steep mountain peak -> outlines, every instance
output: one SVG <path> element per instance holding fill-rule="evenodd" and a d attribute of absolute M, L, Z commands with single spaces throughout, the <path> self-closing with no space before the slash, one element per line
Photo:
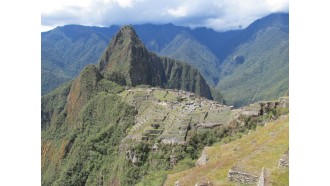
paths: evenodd
<path fill-rule="evenodd" d="M 131 25 L 128 25 L 121 27 L 119 31 L 117 33 L 113 38 L 111 43 L 112 43 L 117 46 L 124 45 L 127 47 L 131 45 L 137 47 L 144 47 L 143 43 L 142 42 L 137 35 L 134 29 Z M 125 48 L 128 49 L 130 48 Z"/>
<path fill-rule="evenodd" d="M 122 27 L 121 27 L 118 33 L 118 34 L 122 34 L 123 37 L 135 37 L 133 36 L 137 37 L 137 35 L 134 29 L 131 25 L 126 25 Z"/>
<path fill-rule="evenodd" d="M 118 83 L 119 79 L 120 79 L 121 84 L 132 84 L 130 76 L 130 72 L 132 64 L 136 63 L 136 57 L 141 56 L 147 53 L 147 49 L 145 48 L 143 44 L 138 37 L 134 29 L 130 26 L 123 26 L 116 34 L 112 39 L 108 47 L 102 57 L 99 64 L 99 70 L 108 77 L 116 77 Z M 138 61 L 142 62 L 146 60 L 139 59 Z M 126 80 L 126 83 L 121 81 Z"/>
<path fill-rule="evenodd" d="M 105 78 L 123 85 L 132 86 L 142 85 L 141 84 L 161 87 L 166 88 L 188 90 L 199 94 L 208 98 L 212 98 L 209 88 L 201 74 L 194 68 L 187 64 L 168 58 L 160 57 L 148 51 L 137 35 L 134 29 L 130 26 L 123 26 L 113 38 L 105 52 L 101 58 L 99 65 L 99 70 Z"/>
<path fill-rule="evenodd" d="M 124 41 L 125 44 L 133 44 L 134 46 L 138 46 L 142 47 L 143 46 L 142 42 L 137 35 L 136 31 L 134 29 L 131 25 L 128 25 L 121 27 L 117 34 L 116 35 L 114 39 L 118 39 Z"/>

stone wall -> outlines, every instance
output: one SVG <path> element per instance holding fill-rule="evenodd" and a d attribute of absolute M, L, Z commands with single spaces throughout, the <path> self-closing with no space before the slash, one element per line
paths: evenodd
<path fill-rule="evenodd" d="M 244 172 L 239 171 L 232 168 L 233 169 L 230 169 L 227 176 L 229 181 L 232 181 L 244 184 L 257 184 L 259 180 L 259 177 L 254 175 L 249 174 Z"/>

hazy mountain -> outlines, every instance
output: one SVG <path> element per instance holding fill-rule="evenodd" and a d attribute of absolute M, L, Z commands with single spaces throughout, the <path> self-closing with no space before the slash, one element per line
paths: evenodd
<path fill-rule="evenodd" d="M 273 14 L 252 23 L 247 29 L 222 32 L 217 32 L 211 29 L 203 28 L 191 29 L 184 27 L 176 26 L 172 24 L 160 25 L 147 24 L 141 25 L 133 25 L 137 33 L 147 49 L 156 53 L 189 63 L 200 71 L 210 86 L 217 86 L 217 90 L 212 91 L 214 97 L 222 97 L 219 92 L 228 100 L 227 103 L 237 106 L 251 103 L 258 100 L 276 99 L 280 96 L 288 94 L 288 14 Z M 47 32 L 42 33 L 42 93 L 45 94 L 67 80 L 76 76 L 86 64 L 95 64 L 100 58 L 110 40 L 120 27 L 114 26 L 107 28 L 92 27 L 73 25 L 59 27 Z M 261 68 L 266 60 L 265 66 L 270 66 L 267 68 Z"/>
<path fill-rule="evenodd" d="M 240 43 L 235 49 L 224 61 L 220 66 L 221 70 L 218 86 L 222 92 L 227 104 L 231 104 L 238 106 L 249 104 L 257 100 L 275 99 L 288 93 L 289 79 L 289 46 L 288 23 L 288 14 L 275 14 L 256 21 L 247 28 L 246 28 L 242 37 L 243 42 Z"/>
<path fill-rule="evenodd" d="M 178 60 L 186 62 L 199 69 L 203 75 L 210 85 L 215 85 L 218 81 L 218 75 L 220 70 L 218 65 L 219 61 L 217 57 L 205 46 L 201 44 L 191 35 L 186 32 L 182 32 L 177 34 L 175 38 L 158 53 L 161 55 L 168 56 Z"/>
<path fill-rule="evenodd" d="M 57 87 L 62 83 L 73 78 L 88 64 L 96 64 L 112 36 L 118 29 L 117 27 L 104 28 L 94 27 L 88 27 L 76 25 L 69 25 L 71 26 L 58 27 L 50 31 L 41 34 L 41 46 L 42 86 L 42 94 L 49 92 Z"/>

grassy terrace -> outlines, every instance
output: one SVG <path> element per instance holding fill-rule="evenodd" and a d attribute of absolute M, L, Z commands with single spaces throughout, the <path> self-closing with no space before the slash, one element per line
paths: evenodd
<path fill-rule="evenodd" d="M 289 116 L 285 117 L 274 122 L 268 123 L 263 127 L 259 127 L 254 131 L 250 131 L 250 134 L 244 136 L 240 139 L 224 144 L 219 143 L 205 149 L 209 159 L 206 165 L 200 167 L 196 167 L 180 172 L 169 175 L 164 185 L 173 185 L 178 180 L 180 180 L 180 185 L 193 185 L 202 180 L 210 180 L 215 185 L 236 185 L 236 183 L 227 181 L 227 177 L 228 171 L 235 165 L 242 171 L 259 176 L 262 167 L 265 167 L 268 172 L 266 176 L 266 180 L 274 185 L 288 185 L 288 175 L 289 173 L 288 168 L 277 168 L 278 161 L 283 153 L 289 148 Z"/>

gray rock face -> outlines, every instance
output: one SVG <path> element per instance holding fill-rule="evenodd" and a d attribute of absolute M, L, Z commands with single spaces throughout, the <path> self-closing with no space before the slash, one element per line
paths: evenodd
<path fill-rule="evenodd" d="M 259 179 L 258 186 L 264 186 L 265 184 L 265 169 L 263 168 L 260 175 Z"/>
<path fill-rule="evenodd" d="M 205 147 L 202 153 L 200 158 L 196 161 L 195 166 L 202 166 L 206 164 L 208 160 L 207 153 L 206 155 Z"/>
<path fill-rule="evenodd" d="M 199 128 L 212 128 L 217 127 L 223 125 L 222 123 L 209 123 L 201 122 L 197 124 L 196 127 Z"/>
<path fill-rule="evenodd" d="M 289 108 L 289 97 L 281 97 L 280 99 L 279 97 L 279 102 L 281 107 Z"/>
<path fill-rule="evenodd" d="M 173 138 L 162 139 L 161 143 L 162 142 L 164 144 L 185 144 L 185 142 L 181 140 L 180 140 L 176 137 L 171 137 Z"/>
<path fill-rule="evenodd" d="M 212 186 L 213 184 L 209 181 L 202 181 L 200 182 L 195 184 L 195 186 Z"/>
<path fill-rule="evenodd" d="M 128 150 L 126 153 L 126 159 L 132 162 L 134 165 L 139 162 L 139 159 L 137 155 L 134 151 Z"/>
<path fill-rule="evenodd" d="M 175 154 L 171 154 L 173 155 L 170 155 L 170 164 L 171 166 L 175 166 L 177 164 L 178 158 Z"/>

